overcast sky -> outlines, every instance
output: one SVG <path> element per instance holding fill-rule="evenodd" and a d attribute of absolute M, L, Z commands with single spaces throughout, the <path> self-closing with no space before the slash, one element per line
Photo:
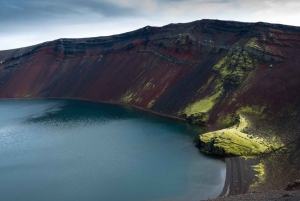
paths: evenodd
<path fill-rule="evenodd" d="M 300 0 L 0 0 L 0 23 L 1 27 L 0 36 L 0 50 L 22 47 L 60 38 L 74 38 L 103 36 L 121 33 L 137 29 L 148 25 L 153 26 L 162 26 L 170 23 L 189 22 L 202 19 L 211 19 L 230 20 L 248 22 L 256 22 L 260 21 L 300 26 Z"/>

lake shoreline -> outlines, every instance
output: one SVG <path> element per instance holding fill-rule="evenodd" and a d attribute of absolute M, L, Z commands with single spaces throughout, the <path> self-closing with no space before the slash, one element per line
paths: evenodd
<path fill-rule="evenodd" d="M 191 124 L 190 122 L 183 118 L 170 115 L 144 108 L 126 104 L 124 103 L 119 103 L 103 101 L 98 101 L 87 99 L 80 98 L 60 97 L 36 97 L 32 98 L 0 98 L 0 100 L 34 100 L 47 99 L 68 100 L 73 100 L 86 101 L 90 102 L 107 104 L 111 105 L 115 105 L 132 108 L 149 114 L 162 117 L 171 119 L 182 122 L 187 122 L 185 123 Z M 223 161 L 226 165 L 226 176 L 224 185 L 223 189 L 221 193 L 218 197 L 222 197 L 227 195 L 229 192 L 233 192 L 234 190 L 231 185 L 234 181 L 234 170 L 235 166 L 231 164 L 233 160 L 237 163 L 240 163 L 238 158 L 237 160 L 236 157 L 221 157 L 220 160 Z M 205 125 L 200 125 L 198 126 L 203 126 L 204 129 L 205 127 L 205 132 L 209 132 L 211 130 Z M 243 188 L 243 182 L 239 182 L 238 185 L 242 190 Z M 207 156 L 211 156 L 206 154 L 205 154 Z"/>
<path fill-rule="evenodd" d="M 144 108 L 136 106 L 123 103 L 119 103 L 104 101 L 99 101 L 87 99 L 81 98 L 60 97 L 59 97 L 37 97 L 33 98 L 0 98 L 0 100 L 24 100 L 47 99 L 51 99 L 70 100 L 76 100 L 87 101 L 97 103 L 102 103 L 106 104 L 123 106 L 128 107 L 152 114 L 163 117 L 169 118 L 174 120 L 178 120 L 178 121 L 190 123 L 190 122 L 183 118 L 170 115 L 159 112 Z M 202 126 L 206 129 L 206 125 L 199 125 Z"/>

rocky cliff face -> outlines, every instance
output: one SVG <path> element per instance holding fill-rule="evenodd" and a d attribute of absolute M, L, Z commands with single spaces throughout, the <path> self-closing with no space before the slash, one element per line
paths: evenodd
<path fill-rule="evenodd" d="M 209 125 L 211 130 L 222 129 L 235 125 L 238 121 L 240 113 L 244 115 L 250 123 L 242 132 L 247 135 L 266 139 L 277 138 L 284 144 L 292 143 L 299 137 L 298 120 L 300 116 L 300 58 L 300 28 L 296 27 L 263 23 L 243 23 L 227 21 L 209 20 L 203 20 L 184 24 L 172 24 L 162 27 L 152 27 L 148 26 L 135 31 L 113 36 L 79 39 L 61 39 L 25 48 L 0 52 L 0 98 L 64 97 L 69 98 L 79 98 L 91 100 L 126 104 L 186 119 L 192 123 Z M 283 123 L 287 129 L 281 128 Z"/>

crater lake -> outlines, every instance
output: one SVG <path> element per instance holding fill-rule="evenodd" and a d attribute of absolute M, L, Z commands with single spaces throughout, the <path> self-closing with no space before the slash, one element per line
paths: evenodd
<path fill-rule="evenodd" d="M 0 100 L 0 192 L 1 200 L 19 201 L 50 200 L 79 201 L 83 200 L 92 201 L 131 201 L 135 200 L 144 201 L 198 201 L 202 199 L 215 198 L 220 194 L 224 185 L 226 169 L 225 163 L 218 159 L 204 156 L 195 146 L 194 141 L 203 132 L 203 128 L 183 122 L 154 115 L 127 107 L 85 101 L 61 99 L 38 99 L 34 100 Z"/>

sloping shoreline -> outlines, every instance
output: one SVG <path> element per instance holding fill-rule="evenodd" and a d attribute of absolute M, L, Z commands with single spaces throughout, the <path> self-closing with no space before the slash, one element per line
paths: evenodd
<path fill-rule="evenodd" d="M 219 197 L 226 197 L 228 196 L 247 193 L 248 190 L 250 186 L 255 179 L 255 171 L 250 167 L 257 162 L 255 159 L 251 159 L 245 160 L 244 158 L 238 157 L 225 157 L 226 169 L 226 178 L 224 187 L 222 192 Z"/>
<path fill-rule="evenodd" d="M 220 197 L 231 195 L 242 194 L 246 193 L 249 186 L 255 177 L 255 173 L 253 170 L 249 176 L 249 170 L 247 173 L 246 169 L 250 169 L 253 164 L 240 157 L 224 157 L 226 165 L 226 177 L 224 185 L 222 192 L 219 196 Z M 70 100 L 78 100 L 102 103 L 107 104 L 118 105 L 132 108 L 144 112 L 154 115 L 162 117 L 169 118 L 179 121 L 188 122 L 188 121 L 182 118 L 153 111 L 148 109 L 136 107 L 137 106 L 128 105 L 120 103 L 116 103 L 100 101 L 95 101 L 86 99 L 72 98 L 50 97 L 38 97 L 36 98 L 0 98 L 0 100 L 24 100 L 47 99 Z"/>

